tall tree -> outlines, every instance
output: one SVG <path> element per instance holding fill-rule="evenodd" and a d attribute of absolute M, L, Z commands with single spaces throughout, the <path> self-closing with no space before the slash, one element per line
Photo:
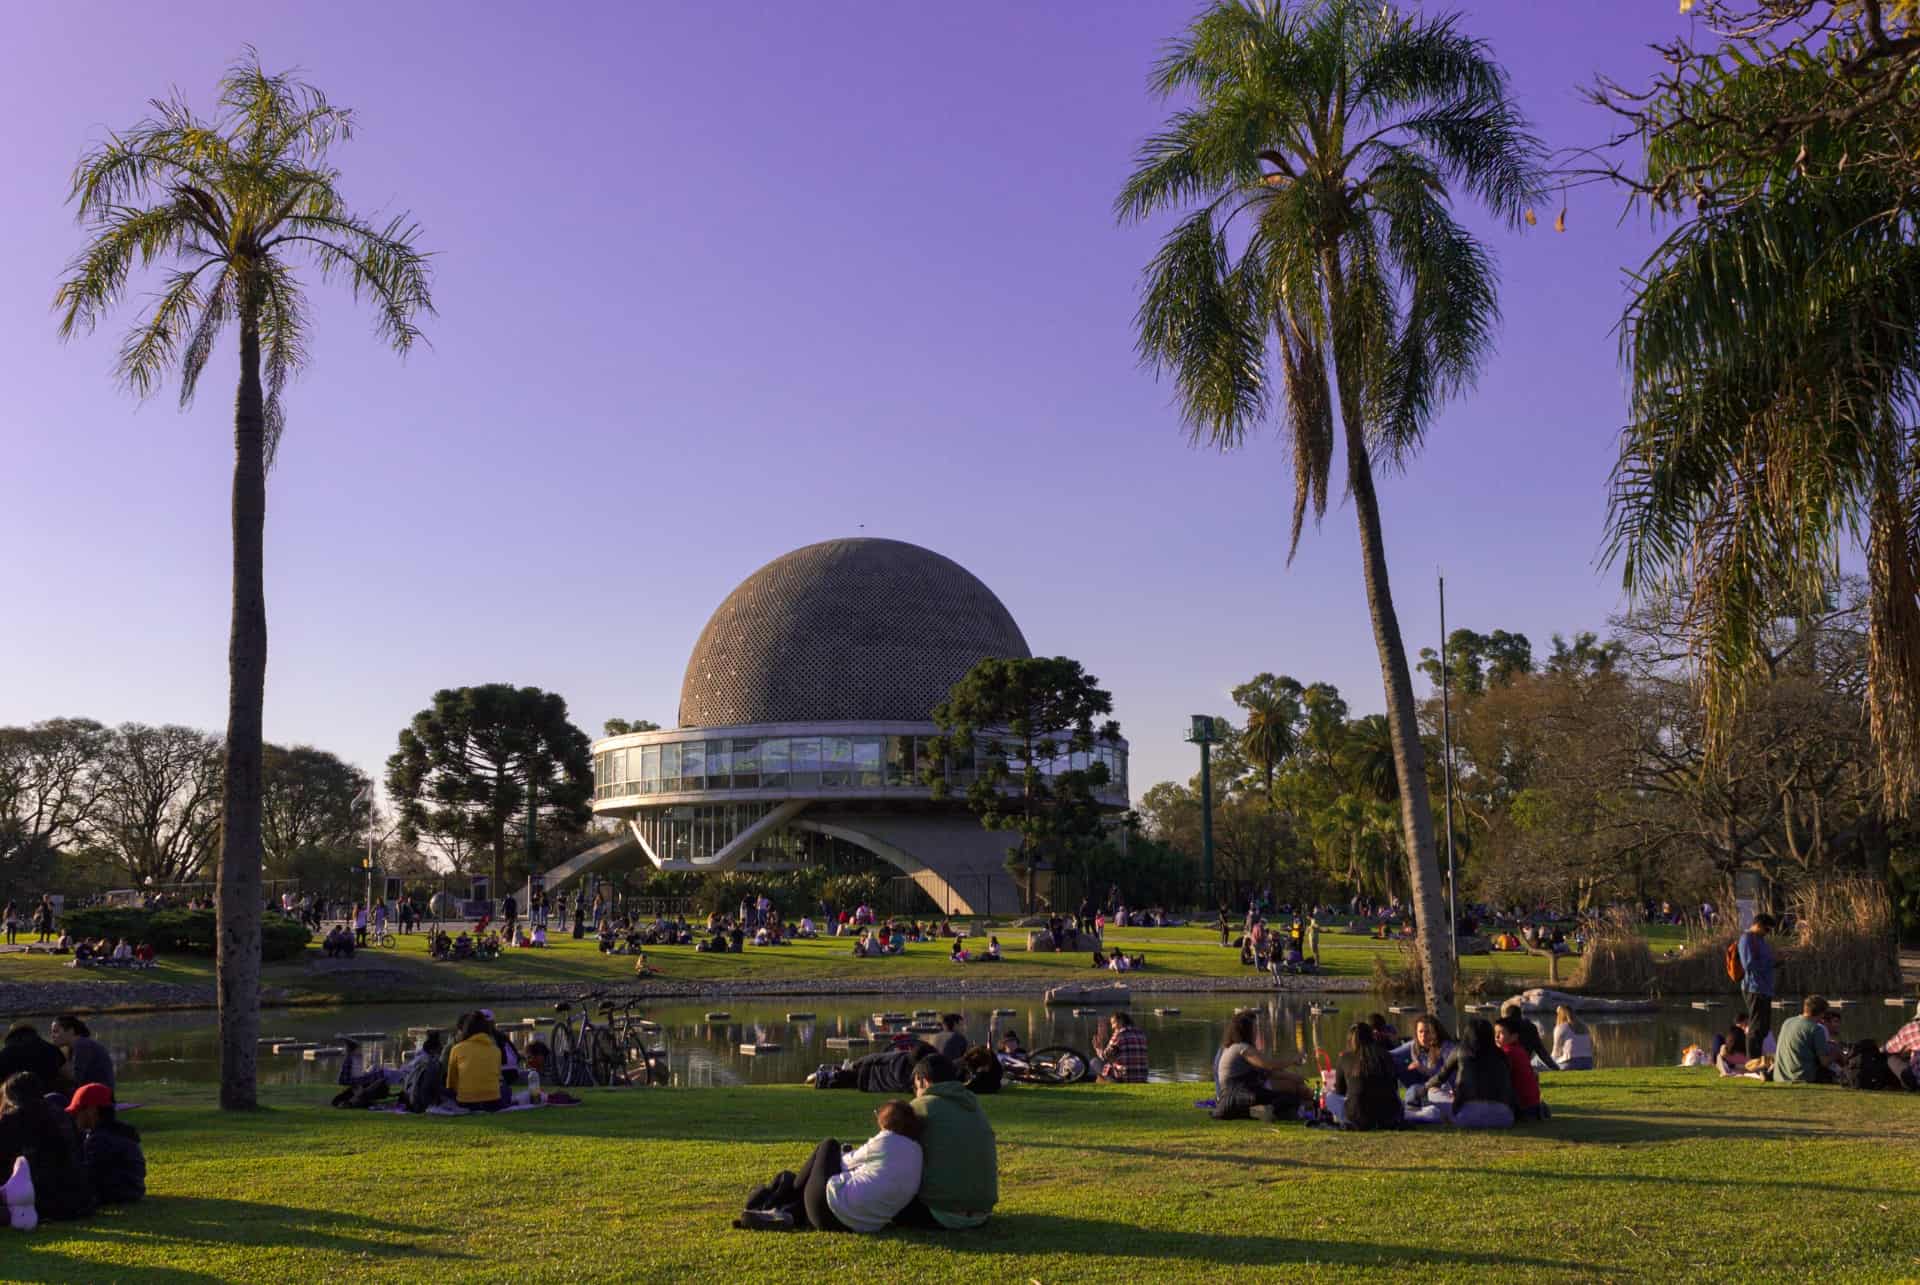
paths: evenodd
<path fill-rule="evenodd" d="M 93 720 L 61 718 L 26 726 L 0 728 L 0 878 L 10 890 L 26 891 L 21 880 L 45 876 L 55 855 L 80 845 L 96 815 L 102 786 L 101 766 L 112 734 Z"/>
<path fill-rule="evenodd" d="M 1137 321 L 1140 354 L 1150 369 L 1173 376 L 1181 410 L 1195 441 L 1230 450 L 1267 419 L 1278 394 L 1280 427 L 1294 447 L 1291 558 L 1309 507 L 1323 517 L 1337 438 L 1358 523 L 1366 598 L 1382 670 L 1429 1006 L 1451 1009 L 1449 934 L 1413 687 L 1391 593 L 1374 469 L 1408 464 L 1441 403 L 1469 386 L 1491 346 L 1498 313 L 1495 269 L 1488 252 L 1454 216 L 1449 189 L 1458 189 L 1514 228 L 1543 189 L 1542 151 L 1513 100 L 1505 70 L 1450 17 L 1407 16 L 1376 0 L 1225 0 L 1206 9 L 1160 60 L 1150 83 L 1162 97 L 1191 96 L 1146 143 L 1116 205 L 1123 222 L 1185 210 L 1147 269 Z"/>
<path fill-rule="evenodd" d="M 222 748 L 217 736 L 178 725 L 152 726 L 129 723 L 114 729 L 100 764 L 100 799 L 90 831 L 136 886 L 186 881 L 201 875 L 219 843 Z"/>
<path fill-rule="evenodd" d="M 1008 852 L 1007 868 L 1022 879 L 1029 913 L 1035 908 L 1035 875 L 1044 864 L 1060 869 L 1099 843 L 1103 812 L 1095 795 L 1111 778 L 1107 766 L 1092 754 L 1097 746 L 1119 740 L 1119 725 L 1111 720 L 1112 698 L 1078 662 L 1065 657 L 985 658 L 974 666 L 931 713 L 940 734 L 932 739 L 926 775 L 937 796 L 950 789 L 945 764 L 980 762 L 967 787 L 967 801 L 987 829 L 1017 833 L 1020 842 Z"/>
<path fill-rule="evenodd" d="M 255 1107 L 262 899 L 262 727 L 267 639 L 263 562 L 266 477 L 285 424 L 283 393 L 306 358 L 309 312 L 297 265 L 305 261 L 325 279 L 343 278 L 374 306 L 377 333 L 403 354 L 420 338 L 415 319 L 431 310 L 429 260 L 416 246 L 417 229 L 403 213 L 377 226 L 350 211 L 338 191 L 339 173 L 327 161 L 331 147 L 351 134 L 354 116 L 296 78 L 265 73 L 251 49 L 222 77 L 215 117 L 203 120 L 178 96 L 152 102 L 153 115 L 91 149 L 75 168 L 69 198 L 90 238 L 55 295 L 62 338 L 90 331 L 125 294 L 132 270 L 165 267 L 162 289 L 121 345 L 117 369 L 127 387 L 142 398 L 156 391 L 177 364 L 182 407 L 189 405 L 217 340 L 230 324 L 238 329 L 239 380 L 234 415 L 235 459 L 232 486 L 232 600 L 216 965 L 221 1047 L 221 1105 L 229 1110 Z"/>
<path fill-rule="evenodd" d="M 1303 712 L 1301 700 L 1304 690 L 1292 677 L 1263 673 L 1233 689 L 1231 696 L 1247 713 L 1246 726 L 1241 735 L 1241 748 L 1247 759 L 1261 775 L 1270 805 L 1273 801 L 1274 777 L 1280 766 L 1297 748 Z"/>
<path fill-rule="evenodd" d="M 402 841 L 412 845 L 424 832 L 492 851 L 492 895 L 505 892 L 509 832 L 524 822 L 530 789 L 536 812 L 578 831 L 590 820 L 593 783 L 590 741 L 569 719 L 565 699 L 533 687 L 490 684 L 436 692 L 433 703 L 400 732 L 398 751 L 387 760 L 387 790 L 400 811 Z"/>
<path fill-rule="evenodd" d="M 1622 356 L 1630 374 L 1629 416 L 1613 478 L 1610 552 L 1640 602 L 1684 594 L 1691 647 L 1702 671 L 1710 746 L 1723 751 L 1744 700 L 1766 680 L 1764 656 L 1775 620 L 1815 611 L 1836 585 L 1848 549 L 1864 552 L 1870 603 L 1868 710 L 1892 809 L 1903 813 L 1920 791 L 1920 214 L 1920 17 L 1912 3 L 1708 2 L 1703 11 L 1712 23 L 1758 18 L 1710 49 L 1670 48 L 1669 71 L 1624 108 L 1641 169 L 1620 176 L 1671 232 L 1640 272 L 1622 327 Z"/>
<path fill-rule="evenodd" d="M 264 757 L 263 846 L 267 867 L 279 877 L 291 877 L 306 857 L 317 855 L 337 863 L 342 856 L 355 851 L 362 835 L 371 821 L 372 803 L 360 794 L 370 783 L 368 775 L 331 753 L 308 746 L 281 747 L 267 744 Z"/>

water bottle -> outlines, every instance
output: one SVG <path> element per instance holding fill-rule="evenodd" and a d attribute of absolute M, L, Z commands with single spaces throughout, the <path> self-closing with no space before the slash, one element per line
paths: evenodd
<path fill-rule="evenodd" d="M 529 1104 L 538 1105 L 541 1101 L 541 1084 L 539 1072 L 530 1068 L 526 1073 L 526 1078 Z"/>

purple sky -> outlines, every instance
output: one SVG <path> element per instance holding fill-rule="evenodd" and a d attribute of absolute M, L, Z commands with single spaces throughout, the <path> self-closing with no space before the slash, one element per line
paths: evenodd
<path fill-rule="evenodd" d="M 268 737 L 322 745 L 377 773 L 404 722 L 440 687 L 501 680 L 559 690 L 589 732 L 612 714 L 672 723 L 685 656 L 707 616 L 739 579 L 788 548 L 859 531 L 919 542 L 956 558 L 997 590 L 1037 651 L 1078 657 L 1110 687 L 1135 752 L 1133 789 L 1192 772 L 1184 716 L 1229 709 L 1228 689 L 1261 669 L 1337 683 L 1359 713 L 1382 707 L 1349 506 L 1339 506 L 1284 567 L 1290 467 L 1271 436 L 1233 457 L 1188 449 L 1164 388 L 1135 368 L 1130 327 L 1136 280 L 1157 233 L 1114 226 L 1109 207 L 1139 139 L 1163 117 L 1143 86 L 1155 49 L 1197 10 L 1192 4 L 967 4 L 481 6 L 436 4 L 18 6 L 0 54 L 0 117 L 13 120 L 0 187 L 0 487 L 8 621 L 0 633 L 0 724 L 60 715 L 224 725 L 232 335 L 185 415 L 169 393 L 140 406 L 109 375 L 121 325 L 62 347 L 48 302 L 80 235 L 61 199 L 82 149 L 174 85 L 204 108 L 221 67 L 249 40 L 271 67 L 295 66 L 360 116 L 360 135 L 336 156 L 363 211 L 412 209 L 440 255 L 431 348 L 403 363 L 380 349 L 344 291 L 315 286 L 313 365 L 291 393 L 288 434 L 270 484 Z M 1489 232 L 1504 269 L 1506 329 L 1476 394 L 1446 411 L 1415 469 L 1382 485 L 1397 600 L 1411 650 L 1435 641 L 1434 568 L 1448 573 L 1451 624 L 1530 634 L 1605 627 L 1618 579 L 1595 564 L 1622 392 L 1614 335 L 1623 273 L 1651 244 L 1644 224 L 1619 225 L 1612 195 L 1576 194 L 1569 234 Z M 1512 70 L 1521 99 L 1551 147 L 1593 144 L 1609 123 L 1576 92 L 1599 71 L 1637 80 L 1653 65 L 1645 46 L 1677 23 L 1673 0 L 1586 4 L 1480 0 L 1460 6 Z"/>

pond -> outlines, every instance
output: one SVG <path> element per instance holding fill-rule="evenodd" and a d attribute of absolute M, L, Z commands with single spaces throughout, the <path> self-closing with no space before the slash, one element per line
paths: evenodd
<path fill-rule="evenodd" d="M 1056 1044 L 1088 1048 L 1104 1015 L 1044 1006 L 1037 997 L 914 997 L 732 997 L 652 1006 L 643 1011 L 659 1025 L 675 1084 L 723 1086 L 798 1081 L 817 1066 L 882 1047 L 828 1048 L 828 1038 L 870 1035 L 874 1013 L 961 1012 L 971 1039 L 1013 1029 L 1030 1050 Z M 1207 1081 L 1224 1022 L 1240 1007 L 1258 1007 L 1262 1043 L 1292 1056 L 1342 1048 L 1346 1026 L 1387 1005 L 1365 995 L 1328 996 L 1337 1013 L 1314 1014 L 1308 998 L 1246 995 L 1140 994 L 1130 1012 L 1148 1036 L 1151 1077 L 1156 1080 Z M 114 1051 L 122 1084 L 199 1084 L 217 1079 L 217 1043 L 213 1017 L 205 1011 L 93 1018 L 93 1031 Z M 1714 1031 L 1725 1030 L 1735 1012 L 1728 1003 L 1702 1012 L 1681 1001 L 1652 1014 L 1588 1019 L 1600 1067 L 1675 1066 L 1688 1043 L 1710 1046 Z M 457 1014 L 449 1005 L 373 1005 L 342 1009 L 273 1009 L 264 1013 L 262 1034 L 302 1042 L 330 1042 L 340 1033 L 385 1032 L 387 1039 L 367 1042 L 370 1057 L 395 1065 L 413 1045 L 408 1027 L 449 1027 Z M 300 1052 L 276 1054 L 263 1047 L 259 1064 L 262 1083 L 327 1085 L 335 1081 L 339 1062 L 306 1060 Z M 1885 1037 L 1910 1018 L 1912 1009 L 1886 1007 L 1878 997 L 1854 1002 L 1842 1013 L 1844 1038 Z M 496 1018 L 504 1028 L 532 1017 L 543 1035 L 553 1009 L 546 1004 L 496 1005 Z M 778 1044 L 778 1049 L 745 1056 L 738 1047 L 747 1042 Z M 1411 1029 L 1411 1013 L 1390 1017 L 1401 1030 Z M 788 1012 L 814 1013 L 813 1018 L 789 1021 Z M 716 1010 L 729 1013 L 727 1019 L 707 1019 Z"/>

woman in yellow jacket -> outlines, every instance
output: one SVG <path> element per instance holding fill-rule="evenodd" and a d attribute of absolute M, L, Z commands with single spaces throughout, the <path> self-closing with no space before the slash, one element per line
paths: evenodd
<path fill-rule="evenodd" d="M 448 1054 L 446 1073 L 446 1094 L 464 1108 L 471 1110 L 498 1111 L 505 1105 L 502 1083 L 502 1055 L 488 1020 L 477 1011 L 463 1015 L 456 1027 L 456 1042 Z"/>

